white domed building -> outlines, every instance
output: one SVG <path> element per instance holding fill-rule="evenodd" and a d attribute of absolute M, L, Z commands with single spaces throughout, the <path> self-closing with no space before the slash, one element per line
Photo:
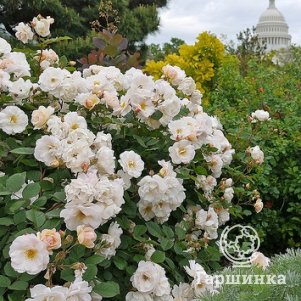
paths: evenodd
<path fill-rule="evenodd" d="M 259 21 L 256 27 L 256 33 L 258 36 L 259 42 L 263 45 L 265 44 L 267 48 L 267 51 L 283 49 L 289 47 L 291 43 L 291 36 L 288 30 L 289 28 L 284 17 L 280 11 L 276 8 L 275 4 L 275 0 L 269 0 L 269 6 L 265 12 L 263 12 L 259 19 Z"/>

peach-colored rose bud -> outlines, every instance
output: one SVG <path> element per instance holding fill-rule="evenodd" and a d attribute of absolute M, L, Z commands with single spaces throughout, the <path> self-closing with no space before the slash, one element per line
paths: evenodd
<path fill-rule="evenodd" d="M 77 234 L 79 243 L 87 247 L 88 248 L 93 248 L 94 246 L 94 241 L 96 240 L 97 236 L 93 228 L 90 227 L 85 225 L 82 225 L 77 227 Z"/>
<path fill-rule="evenodd" d="M 261 199 L 259 197 L 256 201 L 256 202 L 254 206 L 256 213 L 260 213 L 262 211 L 263 207 L 263 203 Z"/>
<path fill-rule="evenodd" d="M 255 265 L 264 269 L 265 269 L 269 266 L 270 262 L 270 259 L 260 252 L 254 252 L 252 255 L 250 260 L 251 264 Z"/>
<path fill-rule="evenodd" d="M 49 252 L 52 253 L 52 250 L 57 249 L 61 247 L 61 237 L 60 233 L 55 230 L 57 229 L 45 229 L 41 231 L 43 232 L 38 232 L 37 235 L 38 238 L 45 243 Z"/>
<path fill-rule="evenodd" d="M 69 61 L 69 65 L 71 66 L 75 66 L 76 65 L 76 61 Z"/>

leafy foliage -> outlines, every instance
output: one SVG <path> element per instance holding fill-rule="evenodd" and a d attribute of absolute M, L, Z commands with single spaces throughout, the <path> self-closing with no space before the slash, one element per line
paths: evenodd
<path fill-rule="evenodd" d="M 224 285 L 220 293 L 213 296 L 205 296 L 200 300 L 205 301 L 212 301 L 235 300 L 239 301 L 248 300 L 265 301 L 269 300 L 278 301 L 288 301 L 299 300 L 301 297 L 301 289 L 300 285 L 301 277 L 301 249 L 295 250 L 287 250 L 287 254 L 277 255 L 271 259 L 271 265 L 265 270 L 255 267 L 246 269 L 230 268 L 225 269 L 221 274 L 225 276 L 228 275 L 272 275 L 284 275 L 286 278 L 286 284 L 281 285 L 269 284 L 234 284 Z"/>
<path fill-rule="evenodd" d="M 161 71 L 162 67 L 169 64 L 178 66 L 185 71 L 187 75 L 192 77 L 196 82 L 198 87 L 202 92 L 210 90 L 212 87 L 215 71 L 221 63 L 224 57 L 224 45 L 212 34 L 205 32 L 197 36 L 197 42 L 193 45 L 188 45 L 184 44 L 179 47 L 179 54 L 169 54 L 163 59 L 165 60 L 157 61 L 151 60 L 146 63 L 145 71 L 159 79 L 162 75 Z"/>
<path fill-rule="evenodd" d="M 127 49 L 128 47 L 128 40 L 121 35 L 116 33 L 112 33 L 106 30 L 102 30 L 104 31 L 98 33 L 98 36 L 93 38 L 93 43 L 99 50 L 92 50 L 87 56 L 80 59 L 79 61 L 82 65 L 83 69 L 87 68 L 91 65 L 115 66 L 124 71 L 128 70 L 132 67 L 136 68 L 139 67 L 139 59 L 140 55 L 137 51 L 133 54 L 130 54 Z"/>

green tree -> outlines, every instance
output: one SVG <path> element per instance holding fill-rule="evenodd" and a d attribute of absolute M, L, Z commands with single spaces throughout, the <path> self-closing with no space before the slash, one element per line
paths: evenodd
<path fill-rule="evenodd" d="M 20 22 L 29 22 L 37 13 L 45 16 L 50 15 L 55 18 L 55 22 L 52 27 L 53 34 L 60 35 L 68 35 L 72 37 L 84 36 L 90 32 L 90 22 L 99 18 L 99 6 L 107 0 L 15 0 L 0 0 L 0 18 L 7 31 L 14 35 L 13 27 Z M 120 18 L 120 32 L 127 35 L 130 41 L 141 41 L 147 34 L 156 30 L 159 24 L 159 20 L 157 8 L 167 5 L 167 0 L 156 0 L 152 1 L 148 0 L 135 1 L 127 0 L 112 0 L 113 8 L 118 11 Z"/>
<path fill-rule="evenodd" d="M 64 50 L 69 49 L 68 53 L 63 53 L 68 56 L 70 54 L 74 59 L 86 54 L 92 49 L 87 46 L 91 43 L 92 38 L 95 33 L 91 32 L 91 25 L 96 19 L 102 27 L 106 28 L 106 21 L 102 16 L 101 8 L 107 3 L 112 3 L 113 10 L 117 12 L 119 21 L 117 25 L 119 33 L 125 36 L 129 41 L 130 45 L 143 40 L 148 34 L 157 30 L 159 25 L 159 21 L 158 8 L 166 5 L 168 0 L 114 0 L 110 1 L 106 0 L 0 0 L 0 21 L 11 35 L 14 35 L 14 26 L 20 22 L 30 22 L 34 16 L 40 14 L 44 16 L 50 15 L 55 19 L 55 23 L 52 25 L 51 30 L 53 36 L 62 36 L 66 35 L 71 37 L 75 40 L 68 43 Z M 86 46 L 87 48 L 87 53 L 83 52 Z M 116 20 L 109 20 L 114 22 Z"/>
<path fill-rule="evenodd" d="M 170 54 L 179 54 L 179 47 L 185 43 L 182 39 L 177 38 L 173 37 L 168 43 L 164 43 L 162 47 L 160 44 L 150 44 L 149 47 L 149 59 L 156 60 L 154 61 L 164 60 L 165 56 L 166 56 Z"/>

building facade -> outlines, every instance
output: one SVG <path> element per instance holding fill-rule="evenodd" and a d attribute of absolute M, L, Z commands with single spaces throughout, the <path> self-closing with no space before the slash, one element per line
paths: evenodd
<path fill-rule="evenodd" d="M 291 44 L 291 36 L 289 33 L 289 28 L 284 17 L 281 12 L 277 9 L 275 4 L 275 0 L 269 0 L 269 6 L 265 12 L 263 12 L 259 19 L 258 23 L 256 27 L 256 33 L 258 36 L 259 41 L 262 45 L 266 45 L 267 51 L 283 49 L 288 48 Z"/>

